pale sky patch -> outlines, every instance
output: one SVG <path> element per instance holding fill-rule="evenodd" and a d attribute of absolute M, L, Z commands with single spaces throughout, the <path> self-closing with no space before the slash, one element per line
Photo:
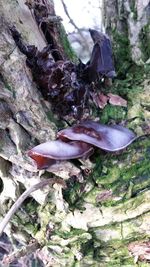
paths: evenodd
<path fill-rule="evenodd" d="M 66 5 L 71 18 L 72 18 L 78 28 L 87 28 L 85 29 L 92 28 L 99 28 L 101 31 L 101 23 L 102 19 L 101 12 L 102 0 L 91 0 L 93 1 L 88 0 L 84 1 L 78 0 L 65 0 Z M 68 18 L 65 13 L 62 5 L 61 0 L 54 0 L 56 13 L 60 16 L 62 17 L 65 28 L 68 33 L 73 31 L 75 30 L 71 23 L 70 23 Z"/>

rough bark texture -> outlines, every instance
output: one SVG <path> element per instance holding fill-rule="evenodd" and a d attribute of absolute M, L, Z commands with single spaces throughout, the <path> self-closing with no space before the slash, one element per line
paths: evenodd
<path fill-rule="evenodd" d="M 65 179 L 72 178 L 68 180 L 68 188 L 62 192 L 62 186 L 56 185 L 51 189 L 43 190 L 34 193 L 17 213 L 5 231 L 9 236 L 23 244 L 28 244 L 32 237 L 43 247 L 35 253 L 42 261 L 39 266 L 135 266 L 139 259 L 139 266 L 148 266 L 148 260 L 147 251 L 149 247 L 148 241 L 150 234 L 149 228 L 150 212 L 150 162 L 150 139 L 146 137 L 137 141 L 126 150 L 118 154 L 108 154 L 97 151 L 91 162 L 86 162 L 88 168 L 95 169 L 83 180 L 80 169 L 69 162 L 63 163 L 55 173 Z M 25 62 L 25 58 L 17 48 L 8 29 L 15 24 L 16 28 L 20 31 L 26 41 L 37 46 L 41 50 L 46 44 L 43 34 L 36 24 L 32 13 L 22 0 L 16 1 L 8 1 L 0 0 L 0 27 L 1 31 L 0 42 L 0 60 L 1 64 L 0 71 L 0 111 L 1 115 L 0 132 L 0 171 L 1 185 L 0 204 L 1 208 L 0 213 L 2 217 L 22 191 L 37 182 L 43 177 L 48 177 L 49 173 L 37 172 L 32 163 L 26 155 L 26 151 L 38 143 L 55 138 L 58 123 L 57 118 L 51 112 L 50 103 L 44 100 L 33 81 L 32 76 Z M 126 64 L 120 74 L 128 71 L 130 65 L 130 71 L 123 80 L 116 79 L 111 89 L 105 89 L 124 97 L 128 102 L 128 107 L 119 107 L 108 105 L 101 111 L 95 110 L 92 116 L 99 117 L 103 123 L 124 121 L 129 118 L 128 124 L 138 135 L 150 134 L 150 91 L 149 87 L 150 79 L 148 75 L 149 65 L 138 67 L 132 64 L 132 60 L 138 63 L 141 58 L 141 49 L 137 56 L 135 45 L 131 47 L 134 52 L 131 59 L 127 52 L 126 39 L 117 39 L 117 44 L 114 37 L 114 47 L 118 48 L 120 43 L 126 55 Z M 122 10 L 122 2 L 117 6 L 115 1 L 110 1 L 105 10 L 109 26 L 115 28 L 115 34 L 122 32 L 127 40 L 131 40 L 131 33 L 135 32 L 134 24 L 130 17 L 131 11 L 123 22 L 114 19 Z M 123 52 L 116 50 L 116 64 L 121 64 L 119 54 Z M 143 18 L 137 31 L 141 31 L 146 24 L 143 24 Z M 81 166 L 87 175 L 86 164 Z M 145 13 L 137 16 L 145 18 Z M 51 5 L 53 11 L 53 2 L 49 1 Z M 142 5 L 146 7 L 146 0 Z M 141 248 L 140 253 L 136 246 Z M 125 7 L 127 11 L 128 0 Z M 61 48 L 63 52 L 63 46 L 60 42 Z"/>
<path fill-rule="evenodd" d="M 122 56 L 122 61 L 120 58 L 120 62 L 119 67 L 123 64 L 125 60 L 129 61 L 129 56 L 135 64 L 141 65 L 145 62 L 149 60 L 150 54 L 149 41 L 150 43 L 150 33 L 149 35 L 150 29 L 150 6 L 148 0 L 141 1 L 143 0 L 129 0 L 125 1 L 121 0 L 118 1 L 114 0 L 109 1 L 105 0 L 104 3 L 103 8 L 104 22 L 106 29 L 112 36 L 114 43 L 119 43 L 115 47 L 116 57 L 118 54 L 118 50 L 124 50 L 125 54 L 120 52 L 120 56 Z M 124 49 L 126 45 L 126 51 Z"/>

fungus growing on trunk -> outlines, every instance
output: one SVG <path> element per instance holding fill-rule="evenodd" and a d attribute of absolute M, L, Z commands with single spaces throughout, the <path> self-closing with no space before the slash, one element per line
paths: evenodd
<path fill-rule="evenodd" d="M 88 62 L 85 67 L 84 72 L 84 74 L 90 82 L 95 81 L 98 77 L 98 75 L 100 79 L 103 77 L 112 78 L 116 77 L 116 74 L 114 66 L 112 48 L 110 39 L 107 35 L 92 29 L 89 29 L 90 34 L 94 44 L 90 60 Z"/>
<path fill-rule="evenodd" d="M 86 158 L 90 156 L 94 151 L 93 145 L 101 149 L 106 151 L 111 152 L 119 151 L 125 148 L 130 144 L 136 139 L 136 135 L 130 130 L 122 126 L 118 125 L 113 125 L 109 126 L 100 124 L 100 123 L 88 120 L 90 121 L 84 121 L 79 124 L 69 128 L 62 130 L 58 132 L 57 136 L 60 140 L 46 142 L 39 145 L 31 149 L 28 154 L 36 163 L 38 169 L 45 169 L 56 163 L 58 163 L 63 160 L 67 160 L 81 158 Z"/>
<path fill-rule="evenodd" d="M 38 50 L 36 46 L 26 44 L 19 33 L 14 26 L 10 29 L 16 44 L 22 53 L 26 55 L 26 60 L 27 66 L 31 69 L 34 81 L 37 83 L 39 89 L 46 100 L 51 102 L 52 111 L 58 115 L 62 119 L 72 117 L 77 120 L 81 120 L 85 111 L 89 113 L 89 108 L 90 104 L 89 99 L 92 92 L 93 94 L 93 86 L 90 82 L 95 82 L 95 89 L 100 87 L 99 81 L 104 78 L 105 85 L 110 83 L 110 78 L 114 78 L 116 76 L 113 61 L 111 42 L 108 36 L 95 30 L 90 29 L 90 33 L 94 43 L 92 52 L 89 61 L 85 64 L 81 62 L 77 65 L 69 60 L 63 60 L 57 44 L 53 45 L 51 42 L 41 51 Z M 48 25 L 48 34 L 52 33 Z M 47 30 L 45 31 L 47 36 Z"/>
<path fill-rule="evenodd" d="M 28 153 L 28 154 L 31 158 L 35 160 L 38 169 L 45 169 L 49 167 L 59 161 L 73 159 L 81 158 L 85 158 L 89 156 L 93 153 L 94 149 L 93 148 L 90 144 L 84 142 L 78 141 L 74 141 L 67 143 L 69 142 L 66 143 L 60 140 L 55 140 L 57 141 L 51 141 L 43 143 L 31 149 Z"/>
<path fill-rule="evenodd" d="M 85 142 L 100 148 L 103 150 L 111 152 L 117 151 L 121 150 L 125 148 L 135 140 L 136 136 L 132 131 L 122 126 L 118 125 L 113 125 L 109 126 L 101 124 L 97 122 L 92 121 L 88 120 L 90 121 L 84 121 L 77 125 L 60 131 L 59 133 L 58 131 L 58 138 L 59 138 L 65 141 L 65 140 L 69 139 L 70 140 L 76 140 Z"/>

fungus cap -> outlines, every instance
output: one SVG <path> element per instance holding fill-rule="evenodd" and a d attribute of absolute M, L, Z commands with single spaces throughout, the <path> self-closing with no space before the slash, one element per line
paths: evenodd
<path fill-rule="evenodd" d="M 109 126 L 101 124 L 97 122 L 91 121 L 83 121 L 83 122 L 79 124 L 76 126 L 65 129 L 59 132 L 58 133 L 58 137 L 63 140 L 76 140 L 85 142 L 100 148 L 103 150 L 112 152 L 114 151 L 118 151 L 123 149 L 133 142 L 136 138 L 136 136 L 133 131 L 130 130 L 122 126 L 118 125 L 113 125 Z"/>
<path fill-rule="evenodd" d="M 33 159 L 34 159 L 39 169 L 43 169 L 48 167 L 51 165 L 56 163 L 56 161 L 62 160 L 66 160 L 78 158 L 85 158 L 92 154 L 93 152 L 93 148 L 90 144 L 79 141 L 75 141 L 67 143 L 64 142 L 60 140 L 55 140 L 57 141 L 51 141 L 43 143 L 31 149 L 28 153 L 29 156 Z"/>

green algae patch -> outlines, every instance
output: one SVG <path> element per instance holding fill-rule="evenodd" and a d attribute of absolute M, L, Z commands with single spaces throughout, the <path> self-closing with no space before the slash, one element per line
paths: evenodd
<path fill-rule="evenodd" d="M 118 167 L 114 165 L 117 163 L 113 163 L 115 164 L 111 166 L 113 167 L 108 168 L 107 174 L 105 175 L 100 176 L 99 179 L 96 179 L 96 182 L 102 184 L 102 185 L 111 184 L 117 180 L 117 178 L 118 180 L 120 176 L 120 172 L 119 168 L 116 168 Z M 107 166 L 106 164 L 105 168 Z"/>
<path fill-rule="evenodd" d="M 150 141 L 147 137 L 145 140 L 137 141 L 136 140 L 134 145 L 133 143 L 132 148 L 128 149 L 120 155 L 109 155 L 105 158 L 101 160 L 102 167 L 97 164 L 93 172 L 93 178 L 98 185 L 103 185 L 105 189 L 111 189 L 115 195 L 120 196 L 121 198 L 128 195 L 128 198 L 132 194 L 138 193 L 140 189 L 142 190 L 148 186 L 150 186 Z M 91 192 L 87 194 L 92 196 L 93 194 Z M 94 188 L 92 192 L 97 192 Z M 132 183 L 132 188 L 130 187 Z M 129 193 L 130 190 L 130 195 Z"/>
<path fill-rule="evenodd" d="M 103 110 L 102 112 L 101 110 L 99 117 L 100 115 L 100 121 L 105 124 L 112 120 L 118 122 L 126 118 L 127 110 L 126 108 L 118 106 L 113 106 L 108 104 Z"/>
<path fill-rule="evenodd" d="M 57 235 L 53 235 L 52 234 L 51 239 L 48 244 L 55 244 L 55 245 L 57 244 L 63 247 L 63 246 L 67 246 L 71 244 L 72 245 L 76 244 L 81 245 L 79 244 L 86 243 L 88 239 L 89 241 L 91 238 L 91 237 L 90 233 L 85 232 L 83 233 L 78 234 L 70 233 L 70 237 L 69 234 L 67 238 L 65 238 L 65 239 Z"/>
<path fill-rule="evenodd" d="M 118 235 L 118 239 L 117 237 L 111 242 L 104 241 L 103 238 L 104 237 L 106 232 L 108 233 L 108 238 L 109 236 L 109 230 L 104 233 L 105 230 L 100 230 L 100 231 L 95 229 L 94 231 L 93 238 L 94 239 L 89 242 L 88 242 L 81 247 L 83 247 L 82 252 L 84 253 L 84 257 L 81 261 L 81 266 L 124 266 L 123 263 L 128 264 L 133 264 L 133 259 L 129 253 L 128 249 L 126 244 L 122 241 L 121 234 Z M 88 265 L 83 265 L 86 263 Z M 92 257 L 93 259 L 93 264 L 92 261 Z M 90 264 L 90 259 L 91 261 L 91 265 Z"/>
<path fill-rule="evenodd" d="M 65 53 L 68 58 L 69 59 L 76 63 L 78 62 L 78 59 L 72 47 L 71 46 L 69 40 L 68 42 L 68 38 L 65 30 L 62 24 L 58 27 L 60 27 L 59 31 L 60 33 L 60 42 L 62 45 L 64 49 Z"/>
<path fill-rule="evenodd" d="M 72 183 L 71 183 L 69 187 L 64 191 L 64 195 L 63 195 L 65 200 L 69 203 L 71 209 L 73 209 L 78 206 L 81 204 L 79 203 L 83 201 L 82 197 L 83 195 L 82 189 L 81 191 L 82 185 L 82 184 L 78 182 L 74 182 Z"/>
<path fill-rule="evenodd" d="M 55 234 L 61 238 L 65 239 L 72 238 L 76 236 L 81 236 L 81 235 L 86 233 L 87 232 L 81 229 L 76 229 L 72 228 L 71 231 L 61 231 L 61 229 L 56 230 L 55 233 Z"/>
<path fill-rule="evenodd" d="M 84 201 L 88 203 L 95 204 L 97 203 L 97 198 L 100 193 L 103 192 L 100 188 L 96 187 L 94 187 L 91 191 L 86 194 L 85 193 L 84 200 Z"/>
<path fill-rule="evenodd" d="M 133 19 L 136 21 L 138 17 L 137 10 L 136 2 L 137 1 L 133 0 L 131 2 L 130 0 L 130 5 L 131 11 L 133 14 Z"/>
<path fill-rule="evenodd" d="M 138 194 L 150 186 L 150 165 L 149 161 L 150 153 L 150 143 L 148 135 L 147 137 L 138 139 L 125 150 L 117 154 L 113 153 L 112 154 L 104 153 L 97 155 L 95 167 L 91 177 L 96 183 L 98 187 L 102 186 L 103 190 L 111 189 L 113 194 L 113 198 L 105 202 L 105 205 L 112 206 L 116 205 L 122 201 Z M 110 123 L 112 120 L 116 122 L 127 121 L 126 126 L 134 131 L 139 136 L 149 133 L 148 128 L 149 130 L 150 113 L 149 102 L 150 96 L 148 67 L 136 67 L 132 67 L 136 72 L 129 72 L 125 80 L 116 80 L 113 85 L 110 91 L 123 97 L 128 100 L 128 105 L 127 110 L 126 108 L 107 105 L 100 113 L 100 121 L 103 123 Z M 92 201 L 94 204 L 94 195 L 99 189 L 93 189 L 86 197 L 87 201 Z M 143 83 L 143 77 L 145 78 Z"/>
<path fill-rule="evenodd" d="M 128 38 L 127 38 L 126 34 L 120 33 L 115 29 L 112 32 L 113 39 L 116 41 L 113 44 L 113 48 L 114 56 L 116 64 L 116 68 L 118 76 L 126 76 L 127 69 L 133 64 L 131 58 L 131 50 Z"/>
<path fill-rule="evenodd" d="M 147 25 L 143 26 L 143 28 L 141 30 L 140 35 L 141 47 L 140 47 L 143 54 L 143 60 L 145 61 L 149 59 L 150 57 L 150 45 L 149 47 L 150 39 L 150 24 L 148 23 Z"/>
<path fill-rule="evenodd" d="M 39 208 L 38 215 L 39 216 L 40 230 L 36 233 L 35 237 L 38 241 L 41 245 L 41 243 L 43 244 L 47 243 L 47 239 L 46 234 L 47 227 L 50 221 L 52 220 L 53 223 L 52 217 L 53 218 L 54 213 L 55 209 L 55 205 L 51 203 L 47 203 L 44 207 Z"/>

